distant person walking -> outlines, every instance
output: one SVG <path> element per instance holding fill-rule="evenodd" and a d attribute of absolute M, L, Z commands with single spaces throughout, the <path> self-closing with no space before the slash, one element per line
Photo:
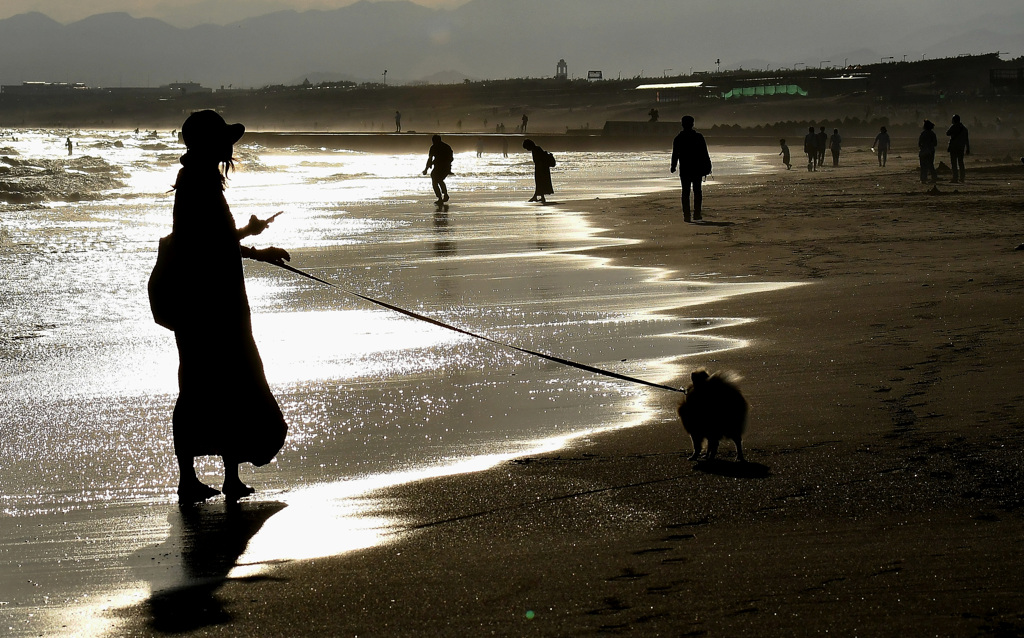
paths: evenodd
<path fill-rule="evenodd" d="M 693 189 L 693 220 L 702 220 L 702 192 L 701 185 L 703 178 L 712 173 L 712 165 L 705 138 L 694 130 L 694 118 L 688 115 L 681 118 L 682 131 L 674 138 L 670 172 L 675 173 L 678 165 L 681 187 L 681 199 L 685 222 L 691 222 L 690 205 L 690 190 Z"/>
<path fill-rule="evenodd" d="M 792 168 L 790 150 L 787 144 L 785 139 L 780 139 L 780 144 L 781 150 L 779 154 L 783 157 L 783 161 L 788 170 Z"/>
<path fill-rule="evenodd" d="M 253 215 L 246 226 L 237 229 L 222 190 L 233 166 L 232 149 L 245 131 L 241 124 L 228 125 L 214 110 L 194 112 L 183 122 L 182 133 L 186 148 L 174 188 L 172 256 L 168 265 L 171 294 L 151 294 L 151 300 L 164 300 L 166 315 L 174 331 L 179 357 L 178 377 L 179 391 L 172 418 L 174 449 L 180 472 L 177 494 L 182 504 L 198 503 L 218 494 L 217 490 L 199 481 L 193 464 L 196 456 L 221 456 L 224 464 L 223 492 L 230 502 L 255 492 L 240 480 L 237 468 L 245 461 L 261 467 L 273 460 L 285 441 L 287 425 L 265 377 L 263 365 L 252 334 L 250 314 L 243 273 L 242 257 L 280 265 L 290 258 L 285 250 L 274 247 L 259 249 L 238 245 L 241 239 L 264 232 L 273 218 L 261 221 Z"/>
<path fill-rule="evenodd" d="M 927 183 L 929 178 L 933 181 L 937 181 L 937 174 L 934 164 L 935 152 L 937 145 L 937 138 L 934 132 L 934 123 L 926 119 L 923 125 L 923 129 L 918 139 L 920 167 L 920 178 L 922 183 Z"/>
<path fill-rule="evenodd" d="M 967 128 L 961 123 L 961 119 L 959 115 L 953 115 L 952 120 L 952 126 L 946 131 L 946 135 L 950 138 L 948 146 L 948 151 L 950 155 L 952 172 L 952 182 L 956 182 L 963 183 L 965 178 L 964 156 L 970 154 L 970 146 Z"/>
<path fill-rule="evenodd" d="M 509 149 L 509 142 L 508 138 L 502 138 L 502 145 L 503 157 L 507 158 Z"/>
<path fill-rule="evenodd" d="M 808 133 L 804 138 L 804 151 L 808 158 L 807 170 L 810 172 L 816 170 L 817 162 L 817 145 L 814 127 L 812 126 L 808 128 Z"/>
<path fill-rule="evenodd" d="M 401 124 L 401 117 L 402 117 L 400 112 L 396 110 L 394 118 L 395 122 L 395 127 L 396 132 L 401 132 L 402 129 Z"/>
<path fill-rule="evenodd" d="M 529 118 L 524 112 L 521 119 L 521 133 L 526 135 Z"/>
<path fill-rule="evenodd" d="M 838 167 L 842 143 L 842 138 L 839 133 L 838 129 L 834 129 L 832 134 L 829 139 L 828 146 L 832 156 L 833 162 L 833 167 Z"/>
<path fill-rule="evenodd" d="M 875 137 L 873 145 L 877 156 L 879 166 L 883 168 L 886 164 L 888 152 L 891 146 L 891 142 L 890 137 L 885 126 L 882 126 L 879 133 Z"/>
<path fill-rule="evenodd" d="M 437 198 L 435 203 L 439 205 L 449 201 L 447 187 L 444 180 L 450 175 L 453 161 L 453 150 L 449 145 L 443 142 L 440 135 L 436 134 L 432 136 L 432 144 L 429 149 L 427 162 L 422 174 L 426 175 L 429 169 L 433 191 Z"/>
<path fill-rule="evenodd" d="M 68 151 L 68 155 L 71 156 L 73 153 L 73 145 L 72 141 L 69 136 L 66 141 L 66 147 Z"/>
<path fill-rule="evenodd" d="M 824 126 L 820 126 L 820 131 L 816 134 L 815 139 L 817 155 L 816 158 L 817 166 L 819 167 L 823 166 L 825 155 L 827 148 L 828 135 L 827 134 Z"/>
<path fill-rule="evenodd" d="M 533 162 L 535 166 L 535 191 L 529 202 L 535 202 L 546 203 L 545 196 L 554 193 L 550 170 L 555 165 L 555 161 L 553 155 L 549 153 L 530 139 L 525 139 L 523 143 L 523 148 L 531 152 Z"/>

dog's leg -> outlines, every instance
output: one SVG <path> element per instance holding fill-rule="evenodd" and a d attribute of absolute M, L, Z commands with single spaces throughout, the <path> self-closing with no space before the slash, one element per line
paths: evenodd
<path fill-rule="evenodd" d="M 705 458 L 708 460 L 713 460 L 716 456 L 719 445 L 719 440 L 713 438 L 708 440 L 708 449 L 707 454 Z"/>
<path fill-rule="evenodd" d="M 688 457 L 688 460 L 697 460 L 700 456 L 702 451 L 704 439 L 699 437 L 695 435 L 691 435 L 691 439 L 693 447 L 693 451 L 692 455 Z"/>
<path fill-rule="evenodd" d="M 735 441 L 737 456 L 737 461 L 741 462 L 745 462 L 745 458 L 744 458 L 741 439 L 743 437 L 739 436 L 733 440 Z"/>

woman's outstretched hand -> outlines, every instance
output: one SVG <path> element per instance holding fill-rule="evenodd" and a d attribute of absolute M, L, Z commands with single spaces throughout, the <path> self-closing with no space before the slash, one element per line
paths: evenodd
<path fill-rule="evenodd" d="M 280 266 L 286 261 L 290 261 L 290 254 L 284 249 L 274 246 L 255 250 L 255 259 Z"/>
<path fill-rule="evenodd" d="M 255 215 L 251 215 L 248 223 L 243 230 L 245 236 L 251 236 L 258 235 L 268 228 L 271 222 L 285 211 L 279 211 L 265 220 L 258 219 Z"/>

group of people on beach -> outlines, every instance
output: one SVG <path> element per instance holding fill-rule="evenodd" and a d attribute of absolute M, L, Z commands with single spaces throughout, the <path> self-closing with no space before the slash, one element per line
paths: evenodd
<path fill-rule="evenodd" d="M 157 306 L 173 307 L 173 317 L 156 321 L 174 331 L 179 357 L 179 394 L 172 416 L 174 447 L 180 474 L 177 492 L 181 504 L 199 503 L 222 492 L 231 501 L 254 493 L 238 476 L 240 463 L 263 465 L 271 461 L 283 446 L 288 426 L 268 384 L 253 336 L 241 260 L 247 258 L 282 266 L 290 257 L 286 250 L 274 247 L 258 249 L 240 245 L 242 239 L 263 233 L 277 215 L 261 220 L 253 215 L 246 226 L 237 229 L 222 190 L 233 167 L 233 145 L 245 134 L 243 124 L 228 124 L 213 110 L 193 112 L 181 127 L 182 138 L 186 146 L 175 186 L 172 234 L 162 242 L 153 278 L 162 266 L 174 283 L 157 288 L 150 281 L 150 298 L 157 318 Z M 685 221 L 702 220 L 702 183 L 712 172 L 712 164 L 705 137 L 694 129 L 694 117 L 687 115 L 681 118 L 682 131 L 673 140 L 670 173 L 678 172 L 682 189 L 681 200 Z M 429 173 L 439 207 L 450 200 L 445 180 L 452 173 L 453 148 L 434 134 L 423 174 Z M 829 138 L 822 126 L 817 133 L 812 126 L 804 140 L 809 172 L 822 165 L 826 148 L 832 150 L 833 166 L 838 166 L 842 140 L 837 128 Z M 545 196 L 553 193 L 550 169 L 555 165 L 554 156 L 527 138 L 522 147 L 530 152 L 535 169 L 535 192 L 529 201 L 545 203 Z M 964 155 L 970 153 L 968 132 L 956 114 L 947 132 L 954 182 L 964 182 Z M 919 139 L 921 182 L 936 178 L 934 157 L 937 140 L 932 122 L 926 119 Z M 225 469 L 223 488 L 218 490 L 201 482 L 194 471 L 195 456 L 221 456 Z M 891 141 L 884 126 L 873 141 L 880 166 L 884 166 Z M 787 169 L 791 168 L 789 151 L 784 139 L 779 142 Z"/>
<path fill-rule="evenodd" d="M 273 247 L 258 249 L 239 244 L 245 238 L 263 233 L 277 215 L 262 220 L 253 215 L 245 226 L 237 228 L 223 193 L 229 173 L 234 168 L 233 147 L 246 131 L 242 124 L 229 124 L 214 110 L 192 112 L 180 129 L 186 148 L 174 187 L 173 231 L 162 240 L 149 286 L 150 300 L 156 322 L 174 332 L 179 358 L 179 393 L 172 415 L 173 446 L 179 469 L 178 500 L 183 505 L 200 503 L 222 493 L 231 502 L 255 493 L 239 476 L 239 466 L 245 462 L 260 466 L 270 462 L 282 448 L 289 427 L 271 390 L 252 333 L 250 309 L 242 269 L 243 257 L 285 267 L 290 255 L 284 249 Z M 439 205 L 450 200 L 444 178 L 451 174 L 453 151 L 438 135 L 433 135 L 424 174 L 430 171 L 432 185 Z M 533 154 L 536 190 L 530 201 L 545 202 L 545 196 L 553 193 L 550 172 L 555 158 L 528 138 L 522 146 Z M 201 482 L 195 471 L 195 457 L 220 456 L 224 465 L 224 483 L 220 490 Z"/>
<path fill-rule="evenodd" d="M 842 144 L 842 137 L 836 128 L 830 137 L 822 125 L 817 132 L 812 125 L 804 138 L 804 152 L 808 157 L 807 170 L 813 172 L 823 165 L 826 150 L 831 150 L 833 167 L 838 167 Z M 946 132 L 949 139 L 947 150 L 950 155 L 953 182 L 964 183 L 964 156 L 970 154 L 970 148 L 968 132 L 959 115 L 953 115 L 952 124 Z M 935 124 L 926 118 L 918 142 L 921 177 L 921 183 L 938 180 L 934 162 L 938 139 L 934 132 Z M 886 166 L 888 153 L 891 147 L 891 139 L 886 127 L 882 126 L 873 141 L 872 147 L 880 167 Z M 785 139 L 780 139 L 781 155 L 787 170 L 792 168 L 790 150 Z"/>
<path fill-rule="evenodd" d="M 839 167 L 842 144 L 842 137 L 837 129 L 833 129 L 831 136 L 826 132 L 826 127 L 822 125 L 817 133 L 812 125 L 804 139 L 804 152 L 808 158 L 807 170 L 811 172 L 817 171 L 825 162 L 826 151 L 831 151 L 833 167 Z M 781 149 L 779 154 L 783 159 L 783 163 L 789 171 L 792 167 L 790 150 L 784 138 L 779 140 Z"/>
<path fill-rule="evenodd" d="M 960 115 L 952 115 L 951 125 L 946 132 L 946 136 L 950 138 L 946 148 L 950 156 L 950 163 L 952 174 L 951 183 L 963 183 L 965 179 L 965 166 L 964 161 L 965 155 L 970 155 L 970 146 L 968 130 L 961 120 Z M 920 177 L 921 183 L 937 182 L 938 178 L 934 162 L 938 140 L 934 130 L 935 124 L 926 118 L 923 124 L 923 129 L 918 139 L 920 170 Z"/>
<path fill-rule="evenodd" d="M 437 198 L 435 204 L 440 207 L 450 200 L 445 179 L 452 174 L 452 164 L 454 160 L 454 152 L 450 145 L 444 142 L 439 134 L 433 134 L 426 165 L 421 174 L 425 175 L 430 174 L 432 187 Z M 550 170 L 556 164 L 553 155 L 542 148 L 529 138 L 523 141 L 523 148 L 530 151 L 534 165 L 535 191 L 529 202 L 546 203 L 546 196 L 554 193 Z M 508 157 L 507 142 L 503 149 L 503 156 Z M 481 147 L 478 143 L 477 158 L 482 155 Z"/>

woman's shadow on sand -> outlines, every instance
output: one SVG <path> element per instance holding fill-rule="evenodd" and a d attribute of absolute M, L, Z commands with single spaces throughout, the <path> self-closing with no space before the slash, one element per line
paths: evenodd
<path fill-rule="evenodd" d="M 156 633 L 181 633 L 230 622 L 232 617 L 215 594 L 226 581 L 229 573 L 253 537 L 268 519 L 287 506 L 279 502 L 245 502 L 230 504 L 202 504 L 195 506 L 183 506 L 169 516 L 172 529 L 167 540 L 158 547 L 139 550 L 136 555 L 137 564 L 146 564 L 156 560 L 172 562 L 166 568 L 151 572 L 149 579 L 152 592 L 143 609 L 149 628 Z M 168 580 L 168 569 L 177 572 Z M 180 566 L 173 558 L 180 555 Z"/>

